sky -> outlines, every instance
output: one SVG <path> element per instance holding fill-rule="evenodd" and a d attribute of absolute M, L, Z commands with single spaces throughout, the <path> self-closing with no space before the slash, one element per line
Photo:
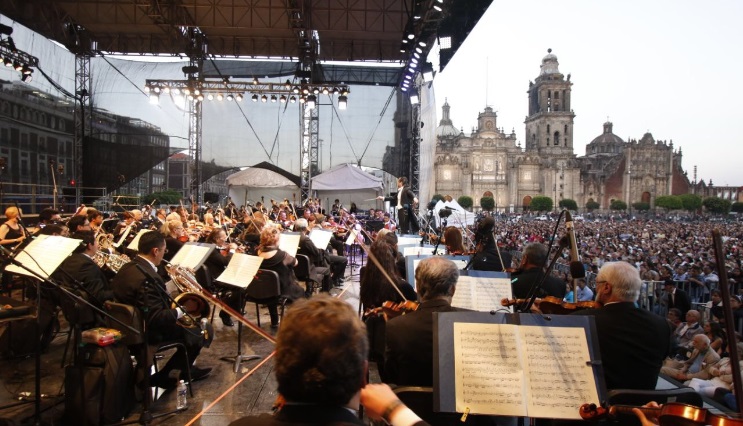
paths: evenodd
<path fill-rule="evenodd" d="M 735 79 L 743 68 L 743 58 L 738 49 L 743 33 L 738 21 L 743 14 L 743 2 L 736 0 L 712 0 L 704 2 L 685 0 L 565 0 L 495 0 L 444 71 L 437 74 L 434 83 L 438 119 L 445 99 L 449 102 L 454 125 L 468 133 L 476 123 L 477 115 L 488 105 L 498 112 L 498 126 L 509 132 L 514 129 L 523 147 L 528 84 L 539 75 L 539 66 L 549 47 L 558 58 L 561 72 L 572 76 L 572 107 L 575 113 L 574 138 L 575 155 L 585 155 L 585 145 L 602 133 L 602 124 L 608 119 L 614 123 L 614 133 L 624 139 L 639 139 L 648 131 L 657 140 L 671 141 L 683 150 L 683 166 L 693 180 L 693 167 L 698 166 L 697 178 L 719 185 L 743 185 L 738 165 L 743 152 L 737 117 L 743 112 L 739 101 L 743 93 Z M 203 158 L 232 166 L 245 166 L 269 159 L 292 172 L 298 172 L 298 109 L 243 101 L 241 112 L 234 104 L 204 104 Z M 369 144 L 362 165 L 379 167 L 386 146 L 393 144 L 394 98 L 387 111 L 383 109 L 391 89 L 354 87 L 350 93 L 348 110 L 335 112 L 325 104 L 320 111 L 321 164 L 324 169 L 343 162 L 355 162 Z M 114 113 L 142 119 L 161 127 L 174 145 L 187 147 L 188 121 L 184 110 L 166 99 L 157 106 L 150 105 L 141 89 L 148 78 L 182 79 L 181 64 L 157 64 L 96 58 L 92 67 L 95 104 Z M 19 48 L 39 57 L 42 69 L 70 91 L 74 86 L 74 61 L 69 53 L 1 16 L 0 21 L 17 29 L 13 36 Z M 37 72 L 33 84 L 59 95 Z M 14 71 L 0 67 L 0 79 L 19 80 Z"/>
<path fill-rule="evenodd" d="M 572 107 L 575 113 L 574 140 L 575 155 L 583 156 L 588 143 L 601 134 L 607 117 L 613 124 L 614 133 L 623 139 L 640 139 L 648 131 L 657 140 L 672 141 L 683 153 L 682 165 L 693 180 L 693 166 L 698 166 L 698 178 L 719 185 L 743 185 L 743 175 L 740 171 L 743 135 L 739 130 L 743 86 L 736 83 L 743 68 L 740 44 L 743 39 L 743 2 L 736 0 L 712 0 L 704 2 L 681 0 L 577 0 L 559 1 L 537 0 L 495 0 L 443 72 L 435 76 L 434 85 L 439 116 L 445 98 L 450 105 L 453 124 L 468 134 L 476 123 L 477 115 L 487 104 L 498 112 L 498 126 L 509 132 L 514 129 L 523 147 L 528 84 L 539 76 L 539 66 L 549 47 L 558 58 L 560 72 L 572 75 Z"/>

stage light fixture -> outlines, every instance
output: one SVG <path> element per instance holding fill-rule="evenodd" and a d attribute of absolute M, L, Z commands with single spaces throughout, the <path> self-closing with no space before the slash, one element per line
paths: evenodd
<path fill-rule="evenodd" d="M 316 97 L 315 95 L 311 95 L 307 97 L 307 104 L 308 108 L 312 109 L 315 108 L 316 104 Z"/>
<path fill-rule="evenodd" d="M 415 38 L 415 35 L 411 33 L 407 35 L 407 37 L 410 41 L 411 40 Z"/>
<path fill-rule="evenodd" d="M 301 91 L 300 90 L 299 86 L 294 86 L 292 90 L 293 93 L 297 94 Z"/>
<path fill-rule="evenodd" d="M 290 103 L 292 103 L 292 104 L 296 102 L 296 98 L 295 96 L 291 96 L 290 99 Z"/>
<path fill-rule="evenodd" d="M 419 41 L 418 44 L 419 46 L 424 47 L 426 46 L 426 43 L 423 41 Z"/>
<path fill-rule="evenodd" d="M 422 49 L 420 47 L 416 47 L 415 50 L 417 53 L 422 54 Z"/>
<path fill-rule="evenodd" d="M 194 94 L 196 96 L 200 95 L 201 93 L 199 89 L 194 89 L 193 95 Z"/>
<path fill-rule="evenodd" d="M 316 95 L 320 93 L 320 89 L 316 87 L 312 89 L 313 94 L 315 94 Z"/>
<path fill-rule="evenodd" d="M 157 105 L 159 102 L 159 95 L 155 94 L 156 93 L 151 93 L 149 96 L 149 100 L 150 104 L 155 105 Z"/>
<path fill-rule="evenodd" d="M 7 67 L 12 67 L 13 65 L 13 61 L 9 58 L 5 58 L 4 61 L 4 65 Z"/>
<path fill-rule="evenodd" d="M 411 63 L 416 64 L 418 63 L 418 59 L 414 58 L 411 58 Z"/>
<path fill-rule="evenodd" d="M 190 94 L 187 97 L 187 98 L 189 101 L 193 101 L 194 100 L 194 96 Z"/>
<path fill-rule="evenodd" d="M 232 94 L 228 94 L 226 97 L 226 98 L 228 101 L 232 101 L 234 100 L 234 96 Z"/>
<path fill-rule="evenodd" d="M 422 66 L 421 71 L 425 82 L 429 82 L 433 81 L 434 77 L 433 65 L 429 62 L 425 62 Z"/>
<path fill-rule="evenodd" d="M 214 99 L 214 95 L 210 93 L 207 95 L 207 99 L 210 101 L 212 101 Z"/>
<path fill-rule="evenodd" d="M 202 101 L 204 100 L 204 96 L 201 94 L 199 94 L 196 98 L 197 101 Z"/>
<path fill-rule="evenodd" d="M 446 50 L 451 48 L 452 46 L 452 37 L 450 36 L 441 36 L 440 38 L 439 36 L 439 41 L 440 49 L 442 50 Z"/>
<path fill-rule="evenodd" d="M 323 87 L 322 92 L 324 95 L 328 95 L 329 93 L 329 88 L 327 87 Z"/>
<path fill-rule="evenodd" d="M 161 90 L 160 87 L 157 86 L 153 88 L 153 91 L 158 94 L 162 91 Z"/>
<path fill-rule="evenodd" d="M 309 94 L 309 89 L 306 87 L 305 86 L 302 90 L 302 93 L 305 95 Z"/>
<path fill-rule="evenodd" d="M 276 95 L 271 95 L 271 98 L 270 99 L 272 103 L 274 103 L 278 100 L 277 99 Z"/>
<path fill-rule="evenodd" d="M 334 87 L 332 91 L 333 95 L 338 95 L 340 92 L 338 88 L 339 87 Z"/>
<path fill-rule="evenodd" d="M 340 95 L 338 99 L 338 106 L 340 110 L 346 110 L 347 106 L 347 96 Z"/>
<path fill-rule="evenodd" d="M 235 100 L 238 101 L 238 102 L 243 100 L 243 95 L 238 93 L 238 94 L 235 95 Z"/>
<path fill-rule="evenodd" d="M 290 90 L 291 88 L 291 82 L 288 78 L 285 83 L 285 86 L 286 90 Z"/>
<path fill-rule="evenodd" d="M 183 94 L 186 95 L 190 95 L 191 92 L 189 88 L 184 88 L 183 90 Z"/>
<path fill-rule="evenodd" d="M 163 89 L 163 93 L 168 94 L 169 94 L 171 90 L 169 86 L 165 86 Z"/>
<path fill-rule="evenodd" d="M 441 12 L 442 10 L 442 8 L 441 7 L 437 5 L 433 5 L 433 9 L 437 11 L 437 12 Z"/>
<path fill-rule="evenodd" d="M 251 98 L 253 102 L 257 102 L 259 98 L 257 94 L 253 94 Z"/>
<path fill-rule="evenodd" d="M 261 101 L 262 103 L 266 103 L 268 99 L 266 95 L 262 95 L 261 97 Z"/>
<path fill-rule="evenodd" d="M 401 46 L 400 50 L 398 50 L 402 53 L 405 53 L 406 51 L 406 49 L 405 48 Z"/>
<path fill-rule="evenodd" d="M 13 64 L 13 66 L 15 70 L 20 72 L 23 68 L 23 64 L 22 66 L 18 61 L 14 61 Z"/>
<path fill-rule="evenodd" d="M 285 95 L 281 95 L 279 99 L 282 104 L 286 103 L 287 99 Z"/>
<path fill-rule="evenodd" d="M 21 81 L 25 83 L 30 83 L 33 79 L 32 74 L 25 74 L 21 76 Z"/>
<path fill-rule="evenodd" d="M 341 93 L 343 96 L 347 96 L 350 92 L 350 89 L 346 87 L 345 89 L 344 87 Z"/>
<path fill-rule="evenodd" d="M 224 99 L 224 95 L 220 93 L 217 96 L 217 100 L 219 101 L 223 101 Z"/>
<path fill-rule="evenodd" d="M 414 58 L 419 59 L 420 57 L 420 53 L 416 52 L 414 52 L 413 55 Z"/>
<path fill-rule="evenodd" d="M 259 82 L 257 78 L 253 78 L 252 84 L 255 85 L 257 85 Z"/>
<path fill-rule="evenodd" d="M 408 88 L 407 86 L 404 86 L 400 89 L 404 92 L 407 92 Z"/>
<path fill-rule="evenodd" d="M 176 95 L 180 95 L 181 91 L 179 88 L 173 88 L 172 91 L 173 94 Z"/>
<path fill-rule="evenodd" d="M 419 96 L 418 92 L 414 89 L 410 91 L 410 101 L 412 105 L 418 105 L 420 102 Z"/>
<path fill-rule="evenodd" d="M 149 86 L 145 86 L 144 88 L 144 92 L 146 93 L 150 93 L 151 90 Z"/>

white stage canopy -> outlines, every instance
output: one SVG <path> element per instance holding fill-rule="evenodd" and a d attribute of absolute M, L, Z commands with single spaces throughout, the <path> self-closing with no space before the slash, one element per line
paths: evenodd
<path fill-rule="evenodd" d="M 439 200 L 434 207 L 433 211 L 437 226 L 438 228 L 443 222 L 439 212 L 444 209 L 451 210 L 451 214 L 447 219 L 447 226 L 461 227 L 467 225 L 473 225 L 477 216 L 473 212 L 468 212 L 458 204 L 456 200 L 448 201 Z"/>
<path fill-rule="evenodd" d="M 317 176 L 312 179 L 312 190 L 322 201 L 326 208 L 331 206 L 335 199 L 339 199 L 347 210 L 352 202 L 360 209 L 376 208 L 378 204 L 375 198 L 382 193 L 383 189 L 382 179 L 365 172 L 355 165 L 351 164 L 341 164 Z"/>
<path fill-rule="evenodd" d="M 257 166 L 254 166 L 233 174 L 226 178 L 226 183 L 228 187 L 228 193 L 234 203 L 238 205 L 243 205 L 247 200 L 253 204 L 264 197 L 264 202 L 270 209 L 270 200 L 282 201 L 284 198 L 291 200 L 295 197 L 299 197 L 299 187 L 292 180 L 278 172 Z"/>

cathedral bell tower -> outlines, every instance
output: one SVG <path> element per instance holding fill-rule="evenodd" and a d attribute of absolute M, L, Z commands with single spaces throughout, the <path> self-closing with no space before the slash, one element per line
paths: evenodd
<path fill-rule="evenodd" d="M 546 155 L 573 156 L 573 124 L 575 115 L 571 109 L 571 89 L 570 74 L 566 79 L 559 71 L 557 58 L 549 48 L 548 53 L 543 59 L 540 68 L 540 74 L 534 82 L 530 82 L 528 91 L 529 107 L 528 115 L 525 121 L 525 143 L 526 151 Z"/>

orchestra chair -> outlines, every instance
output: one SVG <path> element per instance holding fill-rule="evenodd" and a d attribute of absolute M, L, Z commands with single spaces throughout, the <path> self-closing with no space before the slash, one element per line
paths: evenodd
<path fill-rule="evenodd" d="M 261 327 L 259 305 L 277 301 L 280 307 L 279 316 L 280 320 L 283 320 L 284 308 L 287 300 L 281 296 L 280 284 L 278 273 L 269 270 L 259 269 L 251 283 L 241 292 L 241 314 L 245 316 L 245 307 L 246 303 L 255 303 L 257 323 Z M 243 326 L 242 321 L 238 321 L 237 354 L 234 356 L 222 357 L 221 360 L 235 363 L 234 364 L 233 372 L 237 373 L 242 362 L 262 358 L 257 355 L 242 355 L 242 349 L 241 338 Z"/>
<path fill-rule="evenodd" d="M 110 301 L 106 301 L 103 306 L 109 314 L 113 317 L 137 330 L 139 333 L 135 334 L 122 331 L 122 335 L 121 343 L 125 344 L 129 349 L 130 353 L 134 354 L 137 360 L 138 366 L 145 366 L 144 369 L 139 370 L 143 376 L 142 378 L 147 377 L 147 384 L 149 384 L 149 376 L 150 370 L 153 365 L 157 373 L 157 364 L 155 356 L 159 353 L 172 349 L 176 349 L 180 348 L 186 358 L 186 365 L 191 366 L 191 361 L 188 357 L 185 345 L 182 342 L 172 341 L 163 342 L 157 345 L 145 344 L 145 338 L 146 334 L 143 319 L 139 309 L 131 305 Z M 193 398 L 192 382 L 189 368 L 186 372 L 189 392 Z M 119 324 L 112 320 L 106 319 L 107 327 L 118 330 Z M 153 398 L 156 400 L 158 395 L 157 389 Z"/>
<path fill-rule="evenodd" d="M 311 272 L 310 261 L 308 255 L 297 254 L 296 257 L 298 263 L 294 268 L 294 272 L 297 280 L 305 283 L 306 293 L 308 297 L 314 293 L 316 289 L 320 289 L 322 284 L 317 279 Z"/>
<path fill-rule="evenodd" d="M 679 388 L 648 390 L 622 389 L 614 389 L 607 392 L 607 405 L 622 405 L 641 406 L 649 402 L 654 401 L 661 405 L 670 402 L 682 403 L 702 408 L 704 404 L 703 397 L 692 388 L 688 387 L 677 387 Z M 623 425 L 640 425 L 639 420 L 633 415 L 625 415 L 619 414 L 616 419 L 617 423 Z"/>

